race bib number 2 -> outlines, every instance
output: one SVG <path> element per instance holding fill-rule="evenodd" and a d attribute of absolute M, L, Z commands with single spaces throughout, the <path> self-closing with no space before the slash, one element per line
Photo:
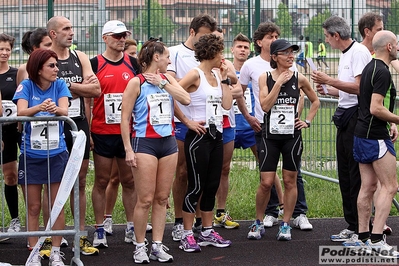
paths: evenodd
<path fill-rule="evenodd" d="M 295 115 L 294 106 L 284 105 L 274 105 L 270 111 L 270 133 L 273 134 L 292 134 L 294 133 L 295 121 Z"/>

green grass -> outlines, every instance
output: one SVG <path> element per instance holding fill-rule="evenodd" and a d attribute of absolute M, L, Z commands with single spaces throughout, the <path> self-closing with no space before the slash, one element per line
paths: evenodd
<path fill-rule="evenodd" d="M 230 189 L 227 202 L 227 208 L 234 219 L 239 220 L 253 219 L 255 216 L 255 198 L 256 190 L 259 184 L 259 172 L 256 167 L 253 171 L 242 161 L 233 164 L 230 176 Z M 309 209 L 308 212 L 308 217 L 313 218 L 320 218 L 343 217 L 341 197 L 338 184 L 303 175 L 306 197 Z M 94 173 L 91 169 L 87 177 L 87 202 L 86 225 L 92 225 L 95 223 L 91 201 L 91 192 L 93 184 Z M 115 223 L 125 223 L 126 221 L 120 193 L 114 210 L 113 217 Z M 20 191 L 20 199 L 19 203 L 21 219 L 25 220 L 25 208 L 21 190 Z M 67 224 L 71 225 L 73 221 L 69 206 L 69 200 L 66 206 Z M 173 213 L 173 198 L 171 202 L 172 207 L 167 211 L 167 221 L 172 222 L 174 218 Z M 8 226 L 10 219 L 6 206 L 4 225 Z M 398 211 L 392 206 L 390 215 L 398 215 Z M 331 173 L 325 172 L 326 177 Z M 2 217 L 0 223 L 2 224 Z"/>

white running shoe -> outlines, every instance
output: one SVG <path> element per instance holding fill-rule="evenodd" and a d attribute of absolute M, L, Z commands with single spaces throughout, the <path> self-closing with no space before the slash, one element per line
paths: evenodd
<path fill-rule="evenodd" d="M 313 228 L 312 223 L 311 225 L 306 215 L 304 214 L 300 214 L 300 215 L 296 217 L 293 221 L 294 227 L 299 228 L 301 230 L 307 231 L 308 230 L 312 230 Z"/>

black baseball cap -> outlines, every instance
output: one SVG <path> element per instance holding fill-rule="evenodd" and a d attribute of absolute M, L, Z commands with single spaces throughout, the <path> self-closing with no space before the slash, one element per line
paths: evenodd
<path fill-rule="evenodd" d="M 284 39 L 277 39 L 271 44 L 270 48 L 271 54 L 277 54 L 277 52 L 282 51 L 283 51 L 289 48 L 293 48 L 294 51 L 298 51 L 299 50 L 299 46 L 295 44 L 291 44 L 291 43 Z"/>

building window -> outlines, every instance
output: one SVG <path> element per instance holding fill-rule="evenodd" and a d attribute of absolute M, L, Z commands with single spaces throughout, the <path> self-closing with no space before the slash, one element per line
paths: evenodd
<path fill-rule="evenodd" d="M 3 14 L 3 25 L 8 25 L 8 14 L 4 13 Z"/>

